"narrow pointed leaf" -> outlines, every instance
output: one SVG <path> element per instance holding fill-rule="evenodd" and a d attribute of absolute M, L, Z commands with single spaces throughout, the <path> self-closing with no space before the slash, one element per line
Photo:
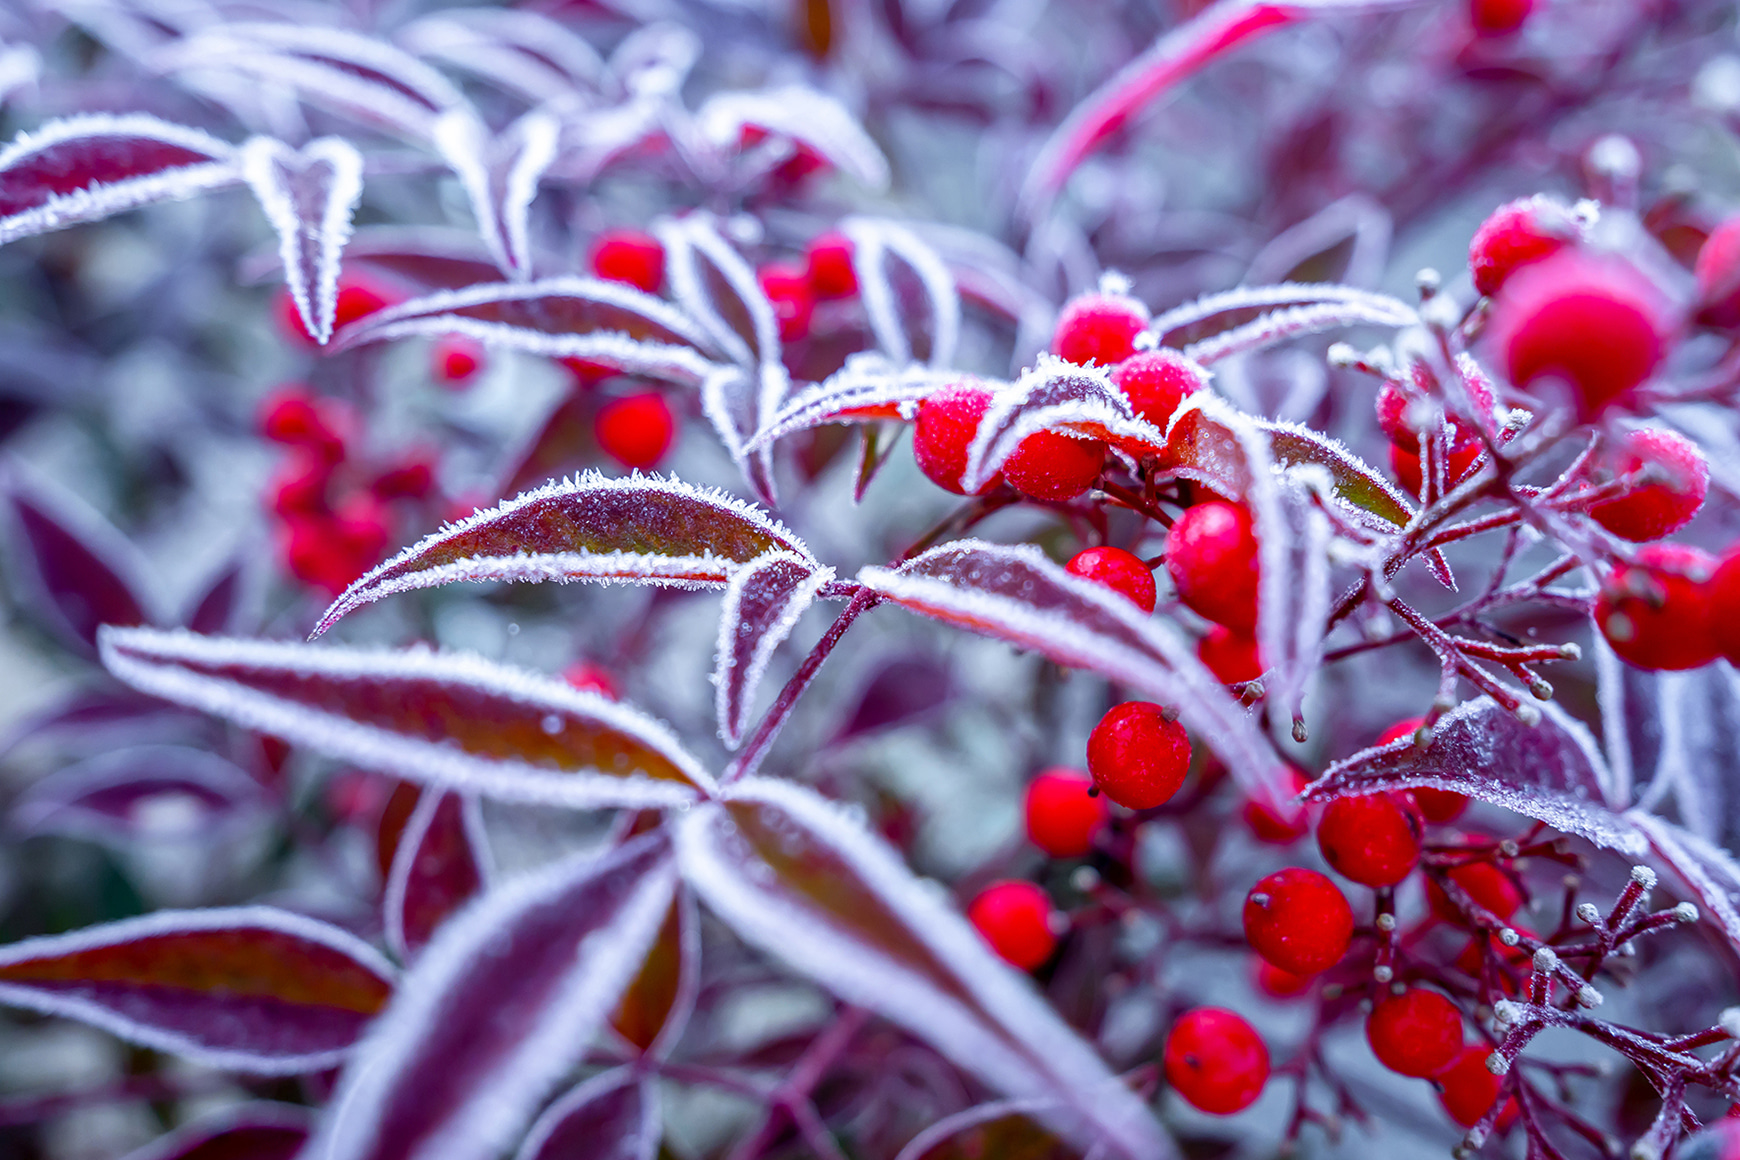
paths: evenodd
<path fill-rule="evenodd" d="M 624 991 L 621 1002 L 609 1021 L 614 1030 L 639 1051 L 658 1057 L 667 1054 L 680 1037 L 694 1008 L 700 983 L 700 941 L 698 916 L 692 894 L 685 888 L 679 890 L 633 981 Z"/>
<path fill-rule="evenodd" d="M 742 565 L 773 549 L 815 560 L 791 532 L 757 508 L 720 492 L 655 477 L 608 478 L 591 471 L 577 479 L 551 483 L 433 534 L 362 577 L 328 609 L 314 631 L 317 636 L 359 606 L 406 591 L 471 580 L 554 581 L 582 580 L 640 582 L 686 587 L 721 585 Z"/>
<path fill-rule="evenodd" d="M 142 837 L 213 838 L 260 820 L 271 808 L 271 800 L 251 776 L 227 760 L 202 750 L 172 745 L 139 745 L 106 753 L 58 770 L 33 783 L 17 800 L 11 811 L 11 825 L 25 834 L 49 833 L 123 846 Z"/>
<path fill-rule="evenodd" d="M 0 243 L 97 220 L 150 203 L 186 197 L 234 183 L 240 178 L 233 147 L 203 132 L 143 114 L 87 114 L 50 122 L 34 133 L 23 134 L 0 152 Z"/>
<path fill-rule="evenodd" d="M 522 1133 L 543 1101 L 582 1056 L 642 961 L 670 903 L 676 880 L 669 840 L 656 831 L 600 856 L 588 854 L 570 858 L 491 890 L 449 922 L 431 942 L 345 1071 L 309 1154 L 333 1160 L 493 1160 Z"/>
<path fill-rule="evenodd" d="M 238 609 L 242 603 L 244 586 L 247 575 L 244 560 L 238 559 L 216 572 L 202 591 L 195 594 L 182 620 L 184 625 L 194 631 L 204 633 L 220 633 L 233 628 Z"/>
<path fill-rule="evenodd" d="M 556 158 L 562 123 L 551 113 L 536 109 L 517 120 L 503 135 L 492 140 L 486 127 L 473 111 L 462 108 L 446 113 L 436 125 L 435 142 L 467 193 L 483 241 L 503 274 L 520 280 L 531 276 L 529 213 L 540 179 Z"/>
<path fill-rule="evenodd" d="M 100 642 L 103 661 L 113 675 L 141 690 L 362 767 L 391 773 L 428 787 L 462 790 L 501 799 L 582 808 L 677 806 L 711 790 L 712 780 L 660 724 L 637 711 L 554 680 L 468 655 L 416 649 L 394 652 L 208 637 L 143 629 L 105 629 Z"/>
<path fill-rule="evenodd" d="M 715 665 L 716 715 L 721 738 L 733 749 L 741 742 L 758 689 L 775 649 L 789 636 L 803 612 L 811 605 L 822 587 L 834 579 L 834 569 L 818 566 L 812 559 L 787 551 L 774 551 L 753 560 L 733 574 L 725 593 Z"/>
<path fill-rule="evenodd" d="M 288 1104 L 254 1102 L 215 1111 L 128 1154 L 123 1160 L 293 1160 L 307 1142 L 313 1119 L 308 1109 Z"/>
<path fill-rule="evenodd" d="M 76 1019 L 131 1041 L 211 1066 L 261 1074 L 288 1074 L 325 1069 L 339 1062 L 393 990 L 393 968 L 367 944 L 336 927 L 281 910 L 258 907 L 161 912 L 62 935 L 34 938 L 0 947 L 0 1004 Z"/>
<path fill-rule="evenodd" d="M 749 451 L 757 451 L 787 436 L 824 425 L 840 423 L 874 423 L 886 420 L 913 420 L 918 403 L 947 385 L 972 380 L 972 376 L 910 364 L 898 367 L 878 353 L 857 353 L 848 358 L 844 367 L 823 381 L 793 394 L 748 444 Z"/>
<path fill-rule="evenodd" d="M 571 1089 L 547 1109 L 530 1130 L 515 1160 L 652 1160 L 658 1154 L 662 1128 L 657 1090 L 648 1079 L 637 1077 L 632 1068 L 621 1068 L 595 1076 Z"/>
<path fill-rule="evenodd" d="M 1119 1156 L 1153 1158 L 1171 1153 L 1152 1115 L 1026 981 L 998 958 L 961 915 L 909 871 L 896 852 L 815 792 L 790 783 L 753 779 L 735 784 L 730 801 L 692 811 L 680 822 L 678 848 L 684 876 L 710 908 L 748 942 L 806 974 L 845 1000 L 877 1012 L 925 1041 L 992 1088 L 1016 1098 L 1053 1097 L 1059 1104 L 1046 1121 L 1078 1142 L 1104 1142 Z"/>
<path fill-rule="evenodd" d="M 323 346 L 331 337 L 336 307 L 341 256 L 350 232 L 353 213 L 362 191 L 363 159 L 354 146 L 337 137 L 319 138 L 298 151 L 273 138 L 255 137 L 241 148 L 241 170 L 280 239 L 280 254 L 289 290 L 307 330 Z"/>
<path fill-rule="evenodd" d="M 948 368 L 954 360 L 960 330 L 960 301 L 954 280 L 943 260 L 928 244 L 900 224 L 878 219 L 855 217 L 843 220 L 841 230 L 852 241 L 854 265 L 864 306 L 883 352 L 897 365 L 916 360 L 935 368 Z"/>
<path fill-rule="evenodd" d="M 735 147 L 742 138 L 744 129 L 752 127 L 804 144 L 835 167 L 875 190 L 885 189 L 890 179 L 890 168 L 884 154 L 858 121 L 834 98 L 806 85 L 787 85 L 774 90 L 726 92 L 709 98 L 695 116 L 701 131 L 720 148 Z"/>
<path fill-rule="evenodd" d="M 1419 321 L 1413 308 L 1393 297 L 1349 286 L 1286 282 L 1269 285 L 1246 286 L 1206 295 L 1154 317 L 1146 330 L 1162 346 L 1184 349 L 1198 348 L 1218 354 L 1223 343 L 1229 351 L 1241 341 L 1232 337 L 1268 318 L 1277 318 L 1274 327 L 1303 326 L 1313 319 L 1333 319 L 1340 310 L 1351 320 L 1345 323 L 1325 322 L 1322 328 L 1363 322 L 1390 327 L 1413 325 Z M 1291 312 L 1299 312 L 1300 321 L 1289 325 L 1279 321 Z"/>
<path fill-rule="evenodd" d="M 422 792 L 399 838 L 383 893 L 382 908 L 388 944 L 403 961 L 411 960 L 428 942 L 442 922 L 485 888 L 488 858 L 481 848 L 481 826 L 475 800 L 450 792 Z"/>
<path fill-rule="evenodd" d="M 150 620 L 143 561 L 136 549 L 98 514 L 65 493 L 16 480 L 6 490 L 12 547 L 8 558 L 22 565 L 22 579 L 37 607 L 67 643 L 86 650 L 94 645 L 101 624 L 136 625 Z"/>

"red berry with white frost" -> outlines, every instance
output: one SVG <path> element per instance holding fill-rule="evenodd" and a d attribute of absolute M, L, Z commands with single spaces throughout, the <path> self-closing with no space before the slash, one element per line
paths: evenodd
<path fill-rule="evenodd" d="M 1249 512 L 1235 504 L 1215 501 L 1195 505 L 1184 512 L 1169 531 L 1166 544 L 1166 567 L 1182 602 L 1204 618 L 1249 635 L 1256 629 L 1258 594 L 1258 544 Z"/>
<path fill-rule="evenodd" d="M 1420 857 L 1422 823 L 1412 802 L 1402 796 L 1385 793 L 1340 797 L 1326 806 L 1317 827 L 1318 845 L 1326 861 L 1341 875 L 1366 886 L 1379 887 L 1395 885 L 1413 870 Z"/>
<path fill-rule="evenodd" d="M 1128 398 L 1137 416 L 1164 431 L 1174 413 L 1183 401 L 1206 385 L 1200 368 L 1176 350 L 1155 349 L 1135 353 L 1114 366 L 1110 374 L 1112 381 Z"/>
<path fill-rule="evenodd" d="M 1222 1008 L 1195 1008 L 1180 1017 L 1169 1032 L 1163 1052 L 1163 1066 L 1168 1084 L 1189 1104 L 1204 1112 L 1226 1115 L 1243 1110 L 1260 1097 L 1270 1072 L 1269 1052 L 1262 1038 L 1243 1017 Z"/>
<path fill-rule="evenodd" d="M 1067 767 L 1054 767 L 1038 773 L 1029 784 L 1025 796 L 1024 811 L 1027 837 L 1037 847 L 1054 858 L 1074 858 L 1083 856 L 1091 850 L 1095 839 L 1107 824 L 1109 813 L 1105 798 L 1092 793 L 1093 779 L 1084 771 Z"/>
<path fill-rule="evenodd" d="M 1520 268 L 1551 256 L 1578 240 L 1580 229 L 1568 206 L 1543 194 L 1508 202 L 1494 211 L 1476 231 L 1470 243 L 1469 260 L 1475 286 L 1480 295 L 1495 295 L 1511 275 Z M 1476 13 L 1484 11 L 1496 17 L 1506 4 L 1514 5 L 1518 0 L 1474 0 L 1472 7 Z"/>
<path fill-rule="evenodd" d="M 998 955 L 1022 970 L 1032 970 L 1044 964 L 1056 949 L 1057 937 L 1054 928 L 1054 913 L 1049 897 L 1041 887 L 1028 881 L 1002 881 L 991 885 L 979 893 L 969 905 L 966 917 Z"/>
<path fill-rule="evenodd" d="M 1347 951 L 1354 925 L 1352 910 L 1344 894 L 1326 876 L 1311 870 L 1296 867 L 1280 870 L 1260 880 L 1248 894 L 1243 907 L 1243 925 L 1246 938 L 1254 950 L 1268 962 L 1295 975 L 1310 976 L 1333 967 Z"/>
<path fill-rule="evenodd" d="M 1079 296 L 1067 303 L 1061 313 L 1054 333 L 1052 352 L 1074 364 L 1095 364 L 1108 368 L 1130 357 L 1135 351 L 1134 340 L 1147 324 L 1150 314 L 1141 302 L 1125 295 L 1093 293 Z"/>
<path fill-rule="evenodd" d="M 1690 522 L 1703 505 L 1708 490 L 1709 466 L 1699 447 L 1682 436 L 1662 428 L 1648 427 L 1625 432 L 1606 470 L 1596 475 L 1596 480 L 1630 477 L 1643 472 L 1649 481 L 1637 484 L 1622 494 L 1593 504 L 1589 509 L 1590 518 L 1616 536 L 1635 542 L 1654 540 L 1670 535 Z"/>
<path fill-rule="evenodd" d="M 1003 477 L 1018 491 L 1032 499 L 1055 502 L 1070 500 L 1083 494 L 1098 478 L 1103 467 L 1107 451 L 1105 443 L 1096 439 L 1080 438 L 1052 431 L 1040 431 L 1026 437 L 1003 464 Z"/>
<path fill-rule="evenodd" d="M 1064 566 L 1068 572 L 1106 587 L 1119 594 L 1146 613 L 1151 613 L 1156 606 L 1157 589 L 1151 570 L 1134 554 L 1119 548 L 1106 546 L 1082 550 Z"/>
<path fill-rule="evenodd" d="M 1740 549 L 1731 548 L 1718 565 L 1706 589 L 1708 602 L 1712 643 L 1719 654 L 1734 665 L 1740 665 Z"/>
<path fill-rule="evenodd" d="M 1718 646 L 1712 634 L 1711 579 L 1716 570 L 1716 560 L 1703 550 L 1683 544 L 1659 543 L 1640 548 L 1630 563 L 1617 567 L 1602 585 L 1593 609 L 1594 622 L 1616 655 L 1640 669 L 1676 671 L 1697 668 L 1715 659 Z"/>
<path fill-rule="evenodd" d="M 1116 705 L 1103 716 L 1090 735 L 1087 744 L 1088 768 L 1099 791 L 1112 801 L 1134 810 L 1154 808 L 1174 796 L 1185 778 L 1191 758 L 1191 747 L 1187 731 L 1177 721 L 1167 720 L 1163 707 L 1149 702 L 1133 701 Z"/>
<path fill-rule="evenodd" d="M 980 423 L 993 401 L 990 392 L 968 382 L 943 389 L 927 398 L 919 405 L 914 426 L 912 443 L 915 460 L 923 473 L 936 485 L 959 496 L 967 494 L 962 486 L 962 475 L 967 465 L 969 452 Z M 997 474 L 975 493 L 984 495 L 1002 482 L 1002 474 Z"/>
<path fill-rule="evenodd" d="M 1422 1078 L 1434 1075 L 1451 1065 L 1460 1053 L 1463 1043 L 1462 1017 L 1456 1007 L 1440 993 L 1420 988 L 1409 988 L 1401 993 L 1380 998 L 1367 1019 L 1367 1040 L 1378 1061 L 1391 1070 L 1403 1075 Z"/>

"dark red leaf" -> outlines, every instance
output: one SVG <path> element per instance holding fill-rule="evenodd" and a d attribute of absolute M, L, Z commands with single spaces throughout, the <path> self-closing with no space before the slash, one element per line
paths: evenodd
<path fill-rule="evenodd" d="M 209 1114 L 127 1155 L 123 1160 L 293 1160 L 303 1148 L 310 1132 L 312 1118 L 307 1109 L 285 1104 L 248 1103 Z"/>
<path fill-rule="evenodd" d="M 401 957 L 409 961 L 427 943 L 439 925 L 485 887 L 488 857 L 482 849 L 480 820 L 475 817 L 477 803 L 452 792 L 421 794 L 399 838 L 382 899 L 388 942 Z"/>
<path fill-rule="evenodd" d="M 17 548 L 13 558 L 26 562 L 44 610 L 69 643 L 88 648 L 95 646 L 97 627 L 106 624 L 129 626 L 144 624 L 148 619 L 139 573 L 141 566 L 133 547 L 95 513 L 83 511 L 75 502 L 52 497 L 48 492 L 14 483 L 7 492 Z"/>

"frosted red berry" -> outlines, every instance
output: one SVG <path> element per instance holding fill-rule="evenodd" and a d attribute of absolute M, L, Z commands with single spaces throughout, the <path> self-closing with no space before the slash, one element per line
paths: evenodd
<path fill-rule="evenodd" d="M 674 437 L 674 417 L 663 396 L 655 392 L 646 392 L 611 401 L 600 408 L 595 420 L 595 433 L 599 446 L 616 461 L 629 468 L 649 468 L 657 464 L 669 450 Z"/>
<path fill-rule="evenodd" d="M 596 277 L 633 286 L 647 293 L 656 293 L 663 282 L 666 256 L 664 248 L 657 238 L 643 232 L 631 230 L 611 230 L 600 234 L 594 242 L 591 254 L 591 268 Z"/>
<path fill-rule="evenodd" d="M 1094 364 L 1108 369 L 1135 354 L 1134 340 L 1148 322 L 1148 310 L 1139 301 L 1123 295 L 1094 293 L 1077 297 L 1066 304 L 1059 318 L 1052 343 L 1052 352 L 1072 364 Z"/>
<path fill-rule="evenodd" d="M 1461 793 L 1429 787 L 1415 787 L 1408 791 L 1425 821 L 1443 824 L 1454 820 L 1466 811 L 1469 799 Z M 1396 722 L 1377 739 L 1376 745 L 1383 746 L 1405 738 L 1413 738 L 1424 724 L 1424 717 L 1413 717 Z"/>
<path fill-rule="evenodd" d="M 1187 509 L 1171 527 L 1166 542 L 1166 568 L 1183 603 L 1206 619 L 1244 633 L 1253 634 L 1257 622 L 1258 586 L 1258 545 L 1250 515 L 1243 507 L 1213 500 Z"/>
<path fill-rule="evenodd" d="M 1694 271 L 1698 293 L 1698 321 L 1706 325 L 1724 329 L 1740 326 L 1740 215 L 1725 220 L 1712 230 L 1702 245 L 1696 259 Z"/>
<path fill-rule="evenodd" d="M 1264 960 L 1294 975 L 1315 975 L 1335 965 L 1346 953 L 1354 926 L 1353 912 L 1343 892 L 1324 875 L 1308 869 L 1293 867 L 1278 871 L 1260 880 L 1247 895 L 1243 909 L 1243 929 L 1248 943 Z"/>
<path fill-rule="evenodd" d="M 338 463 L 347 456 L 347 438 L 351 424 L 348 415 L 342 406 L 331 400 L 316 397 L 300 386 L 281 387 L 263 400 L 260 410 L 260 431 L 267 439 L 306 450 L 330 463 Z"/>
<path fill-rule="evenodd" d="M 1136 556 L 1122 549 L 1107 546 L 1086 549 L 1076 554 L 1065 566 L 1067 571 L 1117 592 L 1146 613 L 1151 613 L 1156 606 L 1157 590 L 1151 570 Z"/>
<path fill-rule="evenodd" d="M 821 235 L 812 240 L 806 252 L 806 279 L 812 293 L 817 299 L 828 300 L 850 297 L 858 292 L 858 284 L 853 259 L 854 248 L 852 242 L 842 234 L 829 232 Z"/>
<path fill-rule="evenodd" d="M 370 484 L 370 490 L 375 497 L 382 500 L 401 499 L 422 499 L 429 495 L 434 485 L 434 465 L 430 460 L 420 455 L 414 455 L 379 473 Z"/>
<path fill-rule="evenodd" d="M 1137 416 L 1164 431 L 1181 402 L 1205 386 L 1201 369 L 1177 351 L 1156 349 L 1134 353 L 1111 369 L 1110 378 L 1128 397 Z"/>
<path fill-rule="evenodd" d="M 1446 1068 L 1456 1059 L 1463 1045 L 1463 1029 L 1461 1015 L 1455 1006 L 1440 993 L 1420 988 L 1409 988 L 1399 995 L 1389 995 L 1380 999 L 1367 1019 L 1367 1039 L 1377 1060 L 1391 1070 L 1410 1077 L 1429 1077 Z"/>
<path fill-rule="evenodd" d="M 968 919 L 998 955 L 1022 970 L 1033 970 L 1047 961 L 1055 949 L 1057 937 L 1053 930 L 1053 911 L 1049 898 L 1040 886 L 1027 881 L 1002 881 L 991 885 L 977 895 L 968 907 Z"/>
<path fill-rule="evenodd" d="M 1591 419 L 1625 398 L 1651 375 L 1664 354 L 1668 318 L 1659 294 L 1636 270 L 1620 260 L 1567 250 L 1512 273 L 1496 299 L 1492 317 L 1493 338 L 1510 381 L 1521 389 L 1561 383 L 1582 419 Z"/>
<path fill-rule="evenodd" d="M 1523 895 L 1513 879 L 1500 868 L 1489 862 L 1474 862 L 1457 865 L 1448 870 L 1445 876 L 1478 904 L 1501 920 L 1508 920 L 1522 905 Z M 1446 921 L 1462 925 L 1466 923 L 1460 911 L 1434 879 L 1427 879 L 1427 895 L 1433 913 Z"/>
<path fill-rule="evenodd" d="M 1410 800 L 1397 795 L 1377 793 L 1339 798 L 1326 806 L 1317 826 L 1318 845 L 1325 859 L 1341 876 L 1371 887 L 1392 886 L 1406 877 L 1418 863 L 1421 851 L 1421 821 Z"/>
<path fill-rule="evenodd" d="M 1174 797 L 1187 772 L 1192 755 L 1188 732 L 1178 722 L 1167 720 L 1163 708 L 1150 702 L 1132 701 L 1116 705 L 1101 718 L 1086 742 L 1088 767 L 1097 788 L 1111 801 L 1134 810 L 1150 809 Z"/>
<path fill-rule="evenodd" d="M 1534 0 L 1470 0 L 1469 13 L 1471 26 L 1478 35 L 1495 37 L 1513 34 L 1521 28 L 1533 10 Z"/>
<path fill-rule="evenodd" d="M 462 386 L 473 380 L 482 368 L 484 360 L 484 350 L 481 344 L 463 336 L 452 335 L 437 340 L 432 349 L 432 360 L 435 380 L 452 388 Z"/>
<path fill-rule="evenodd" d="M 1638 542 L 1656 540 L 1671 534 L 1688 524 L 1704 504 L 1709 484 L 1709 464 L 1696 444 L 1673 432 L 1661 428 L 1647 427 L 1625 432 L 1607 469 L 1597 476 L 1597 480 L 1631 476 L 1641 471 L 1656 477 L 1618 496 L 1594 504 L 1588 509 L 1591 519 L 1622 539 Z"/>
<path fill-rule="evenodd" d="M 1221 1008 L 1203 1007 L 1183 1013 L 1169 1032 L 1163 1051 L 1163 1066 L 1168 1084 L 1189 1104 L 1204 1112 L 1226 1115 L 1243 1110 L 1259 1098 L 1269 1076 L 1270 1062 L 1266 1045 L 1254 1028 L 1238 1014 Z"/>
<path fill-rule="evenodd" d="M 1718 653 L 1734 665 L 1740 665 L 1740 550 L 1731 548 L 1721 561 L 1706 588 L 1709 604 L 1712 643 Z"/>
<path fill-rule="evenodd" d="M 1246 799 L 1240 815 L 1257 840 L 1274 845 L 1289 845 L 1306 834 L 1310 826 L 1309 814 L 1304 803 L 1293 800 L 1305 787 L 1308 781 L 1299 770 L 1289 767 L 1287 772 L 1288 784 L 1287 790 L 1288 800 L 1282 803 L 1279 812 L 1257 799 Z"/>
<path fill-rule="evenodd" d="M 1447 1067 L 1432 1077 L 1439 1101 L 1452 1121 L 1464 1128 L 1469 1128 L 1481 1120 L 1497 1101 L 1504 1079 L 1491 1071 L 1487 1063 L 1493 1048 L 1483 1044 L 1465 1046 Z M 1499 1126 L 1503 1126 L 1510 1109 L 1500 1115 Z"/>
<path fill-rule="evenodd" d="M 1052 767 L 1037 774 L 1027 787 L 1024 809 L 1027 836 L 1034 845 L 1055 859 L 1082 857 L 1091 850 L 1096 837 L 1107 824 L 1109 813 L 1105 798 L 1092 793 L 1093 779 L 1084 771 L 1067 767 Z"/>
<path fill-rule="evenodd" d="M 762 289 L 772 306 L 778 325 L 780 339 L 784 342 L 795 342 L 807 336 L 810 330 L 815 304 L 815 299 L 805 269 L 789 263 L 771 263 L 757 270 L 757 277 Z"/>
<path fill-rule="evenodd" d="M 1072 499 L 1084 493 L 1098 477 L 1103 467 L 1107 450 L 1104 442 L 1096 439 L 1085 439 L 1050 431 L 1040 431 L 1024 438 L 1003 465 L 1003 477 L 1021 493 L 1033 499 L 1056 502 Z"/>
<path fill-rule="evenodd" d="M 1593 610 L 1595 624 L 1616 654 L 1631 664 L 1645 670 L 1684 670 L 1700 667 L 1716 658 L 1718 645 L 1712 634 L 1711 580 L 1717 563 L 1709 554 L 1688 545 L 1661 543 L 1640 548 L 1631 562 L 1615 569 L 1602 586 Z"/>
<path fill-rule="evenodd" d="M 915 460 L 923 473 L 936 485 L 959 496 L 967 494 L 960 483 L 967 464 L 969 450 L 978 431 L 979 424 L 992 402 L 992 394 L 981 388 L 964 383 L 949 387 L 925 399 L 919 406 L 914 426 L 912 443 Z M 1003 480 L 1000 473 L 980 488 L 978 494 L 983 494 L 995 488 Z"/>
<path fill-rule="evenodd" d="M 1506 203 L 1494 211 L 1475 232 L 1470 245 L 1469 260 L 1475 286 L 1480 295 L 1495 295 L 1515 270 L 1552 256 L 1577 240 L 1580 230 L 1568 207 L 1551 198 L 1539 195 Z M 1519 0 L 1473 0 L 1471 7 L 1477 12 L 1485 10 L 1496 16 L 1505 5 L 1515 6 Z M 1530 0 L 1520 0 L 1525 10 Z"/>
<path fill-rule="evenodd" d="M 1258 645 L 1254 638 L 1221 625 L 1213 625 L 1199 641 L 1197 646 L 1198 658 L 1224 684 L 1237 684 L 1257 680 L 1263 672 Z"/>

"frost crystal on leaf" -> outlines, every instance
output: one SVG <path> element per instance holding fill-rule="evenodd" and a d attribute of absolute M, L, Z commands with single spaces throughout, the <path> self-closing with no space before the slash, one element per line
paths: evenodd
<path fill-rule="evenodd" d="M 307 330 L 323 346 L 331 337 L 337 300 L 340 259 L 351 229 L 352 216 L 362 192 L 363 159 L 354 146 L 339 138 L 320 138 L 297 151 L 275 139 L 260 137 L 246 141 L 240 152 L 242 173 L 280 239 L 280 255 L 289 291 Z"/>
<path fill-rule="evenodd" d="M 841 222 L 841 230 L 853 243 L 852 259 L 863 303 L 879 345 L 890 360 L 899 366 L 916 359 L 940 370 L 953 365 L 960 329 L 960 297 L 948 268 L 932 248 L 910 230 L 894 222 L 853 216 Z"/>

